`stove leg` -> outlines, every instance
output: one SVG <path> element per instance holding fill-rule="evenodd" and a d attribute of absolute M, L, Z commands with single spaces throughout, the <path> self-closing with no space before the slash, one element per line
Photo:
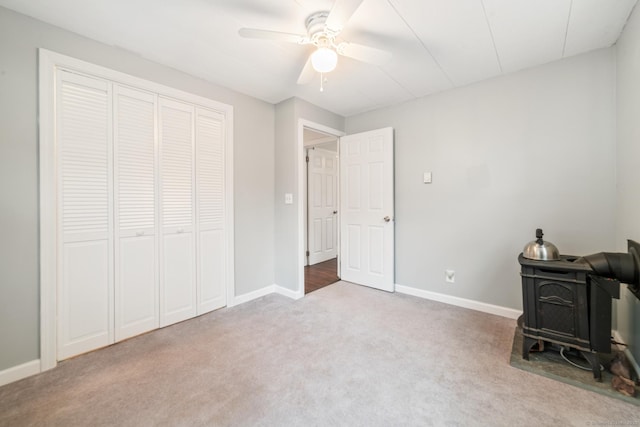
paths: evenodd
<path fill-rule="evenodd" d="M 528 360 L 529 360 L 529 353 L 533 347 L 534 345 L 538 344 L 539 340 L 534 338 L 523 336 L 523 340 L 522 355 L 523 359 Z"/>
<path fill-rule="evenodd" d="M 593 375 L 595 380 L 602 383 L 602 374 L 600 369 L 600 365 L 599 358 L 597 353 L 586 352 L 582 352 L 583 356 L 587 359 L 592 368 Z"/>

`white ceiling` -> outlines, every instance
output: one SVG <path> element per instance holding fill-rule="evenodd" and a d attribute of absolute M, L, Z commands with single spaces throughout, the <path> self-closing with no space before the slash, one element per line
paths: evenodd
<path fill-rule="evenodd" d="M 615 44 L 637 0 L 364 0 L 341 34 L 342 39 L 387 50 L 394 54 L 391 63 L 378 67 L 340 56 L 337 70 L 327 75 L 324 93 L 319 91 L 319 77 L 306 86 L 297 85 L 296 80 L 313 47 L 262 40 L 243 39 L 238 34 L 238 28 L 249 27 L 305 34 L 304 19 L 315 11 L 332 9 L 333 0 L 0 0 L 0 5 L 102 42 L 132 51 L 144 57 L 271 103 L 276 103 L 295 96 L 344 116 L 348 116 L 552 61 Z"/>

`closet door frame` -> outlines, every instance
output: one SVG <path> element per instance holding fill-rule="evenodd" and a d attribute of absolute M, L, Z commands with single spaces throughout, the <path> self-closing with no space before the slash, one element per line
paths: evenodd
<path fill-rule="evenodd" d="M 40 240 L 40 372 L 51 369 L 57 365 L 57 287 L 58 263 L 57 208 L 58 165 L 55 129 L 55 84 L 58 70 L 66 70 L 108 80 L 114 83 L 152 92 L 162 96 L 192 103 L 218 112 L 224 116 L 225 124 L 224 146 L 225 182 L 225 250 L 226 254 L 225 273 L 225 282 L 227 306 L 233 306 L 235 293 L 234 265 L 233 160 L 233 107 L 216 101 L 80 60 L 45 49 L 39 48 L 38 52 L 39 80 L 39 142 Z"/>

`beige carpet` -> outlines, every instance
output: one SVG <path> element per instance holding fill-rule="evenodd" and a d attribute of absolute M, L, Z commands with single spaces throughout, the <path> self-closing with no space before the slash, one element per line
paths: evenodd
<path fill-rule="evenodd" d="M 599 425 L 629 425 L 640 420 L 639 407 L 508 366 L 515 321 L 399 294 L 389 294 L 339 281 L 296 302 L 274 294 L 231 309 L 225 309 L 61 363 L 56 369 L 0 388 L 0 426 L 17 426 L 184 425 L 285 426 L 340 425 L 359 426 L 438 425 L 462 426 L 483 425 L 500 426 Z"/>

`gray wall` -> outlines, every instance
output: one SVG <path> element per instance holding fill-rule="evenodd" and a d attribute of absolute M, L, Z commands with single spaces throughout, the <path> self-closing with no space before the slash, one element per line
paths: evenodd
<path fill-rule="evenodd" d="M 2 235 L 0 242 L 0 370 L 39 358 L 39 281 L 38 202 L 37 48 L 41 47 L 232 105 L 234 109 L 235 261 L 236 294 L 242 294 L 274 284 L 274 181 L 274 106 L 149 61 L 121 49 L 105 45 L 0 7 L 0 223 Z"/>
<path fill-rule="evenodd" d="M 298 278 L 297 251 L 299 238 L 298 233 L 298 198 L 303 196 L 298 191 L 298 161 L 296 157 L 298 140 L 298 125 L 299 119 L 305 119 L 338 130 L 344 130 L 344 118 L 300 99 L 296 98 L 291 98 L 276 105 L 275 146 L 275 243 L 274 247 L 276 255 L 275 264 L 275 284 L 294 291 L 298 289 Z M 292 193 L 294 203 L 290 205 L 284 204 L 284 193 Z"/>
<path fill-rule="evenodd" d="M 295 146 L 297 138 L 295 110 L 296 98 L 291 98 L 280 103 L 275 106 L 275 172 L 274 180 L 275 186 L 274 202 L 275 220 L 275 240 L 274 244 L 275 262 L 275 284 L 295 290 L 297 278 L 295 270 L 295 258 L 297 243 L 297 208 L 296 180 L 295 157 Z M 285 192 L 294 194 L 294 203 L 289 205 L 284 204 Z"/>
<path fill-rule="evenodd" d="M 617 219 L 616 242 L 618 250 L 627 252 L 626 239 L 632 239 L 640 242 L 640 7 L 636 7 L 632 14 L 616 47 L 617 55 L 617 200 Z M 617 329 L 627 343 L 636 360 L 640 363 L 640 301 L 623 287 L 622 295 L 617 304 Z"/>
<path fill-rule="evenodd" d="M 347 134 L 390 126 L 395 127 L 396 284 L 518 309 L 522 308 L 518 256 L 526 242 L 533 240 L 536 227 L 542 227 L 548 238 L 565 254 L 583 254 L 614 249 L 615 189 L 615 68 L 614 50 L 605 49 L 423 98 L 396 106 L 346 118 Z M 456 283 L 445 283 L 445 269 L 456 270 Z M 425 171 L 433 171 L 433 184 L 423 184 L 422 180 Z"/>

